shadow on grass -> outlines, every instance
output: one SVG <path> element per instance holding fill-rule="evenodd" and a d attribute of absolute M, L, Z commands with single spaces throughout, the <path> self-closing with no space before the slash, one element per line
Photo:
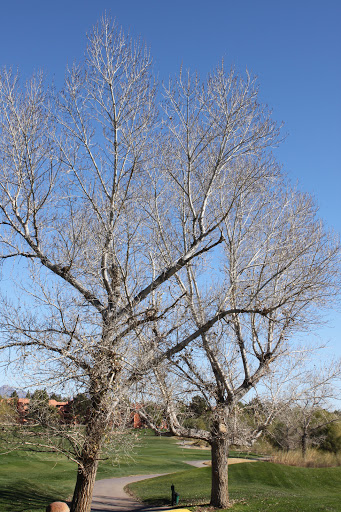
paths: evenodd
<path fill-rule="evenodd" d="M 54 494 L 50 491 L 44 491 L 40 486 L 36 486 L 31 482 L 18 480 L 9 485 L 0 485 L 0 508 L 1 512 L 35 512 L 39 510 L 45 511 L 48 504 L 52 502 L 61 500 L 61 497 Z"/>
<path fill-rule="evenodd" d="M 160 497 L 161 498 L 148 498 L 143 500 L 143 505 L 146 506 L 171 506 L 171 500 L 169 499 L 164 498 Z"/>

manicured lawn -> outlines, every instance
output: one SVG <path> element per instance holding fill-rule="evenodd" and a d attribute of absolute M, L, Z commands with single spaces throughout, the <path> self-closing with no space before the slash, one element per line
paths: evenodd
<path fill-rule="evenodd" d="M 294 512 L 341 511 L 341 467 L 333 468 L 302 468 L 292 467 L 263 462 L 230 465 L 229 472 L 230 498 L 237 503 L 229 510 L 251 512 L 267 511 L 276 512 Z M 211 473 L 210 468 L 201 468 L 179 473 L 129 485 L 132 491 L 147 503 L 157 503 L 164 504 L 169 503 L 171 483 L 175 485 L 175 489 L 180 495 L 180 505 L 184 506 L 193 502 L 204 503 L 209 503 Z"/>
<path fill-rule="evenodd" d="M 59 499 L 67 499 L 72 493 L 76 476 L 76 465 L 63 457 L 51 454 L 41 453 L 23 452 L 19 451 L 0 456 L 0 512 L 45 512 L 46 505 L 52 501 Z M 192 468 L 182 461 L 209 458 L 209 451 L 193 450 L 185 449 L 178 445 L 174 439 L 165 437 L 157 437 L 149 432 L 141 432 L 138 442 L 130 456 L 122 454 L 118 464 L 114 465 L 109 461 L 100 462 L 97 479 L 119 476 L 173 472 Z"/>
<path fill-rule="evenodd" d="M 177 439 L 168 437 L 160 437 L 156 436 L 149 431 L 143 431 L 140 436 L 138 442 L 130 456 L 122 457 L 120 464 L 114 467 L 106 463 L 100 465 L 97 478 L 105 478 L 109 476 L 123 476 L 143 474 L 165 473 L 191 469 L 191 467 L 183 461 L 188 460 L 195 460 L 210 459 L 210 450 L 204 450 L 182 448 Z"/>
<path fill-rule="evenodd" d="M 231 510 L 250 512 L 268 511 L 279 512 L 294 512 L 341 511 L 341 467 L 322 469 L 298 468 L 260 462 L 231 465 L 229 470 L 231 499 L 240 501 Z M 162 473 L 173 472 L 174 474 L 130 485 L 132 489 L 148 502 L 169 503 L 172 483 L 180 496 L 180 506 L 195 501 L 208 502 L 210 490 L 210 468 L 194 469 L 183 461 L 190 460 L 209 459 L 210 451 L 181 448 L 174 438 L 156 437 L 148 432 L 142 432 L 130 458 L 122 453 L 118 464 L 114 466 L 108 461 L 104 461 L 100 464 L 97 479 L 140 474 Z M 0 456 L 0 512 L 44 512 L 47 503 L 59 499 L 66 499 L 72 494 L 76 475 L 76 465 L 60 456 L 43 453 L 14 452 Z"/>
<path fill-rule="evenodd" d="M 75 465 L 58 456 L 44 453 L 34 453 L 15 452 L 0 456 L 0 512 L 45 512 L 47 504 L 58 499 L 65 499 L 72 491 L 76 472 Z"/>

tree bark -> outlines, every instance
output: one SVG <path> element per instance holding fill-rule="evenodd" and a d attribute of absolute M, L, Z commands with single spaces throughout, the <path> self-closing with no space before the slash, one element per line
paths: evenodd
<path fill-rule="evenodd" d="M 71 508 L 71 512 L 90 512 L 91 505 L 94 486 L 98 463 L 98 459 L 90 459 L 85 463 L 84 468 L 79 468 L 76 484 L 73 496 Z"/>
<path fill-rule="evenodd" d="M 71 512 L 90 512 L 94 485 L 98 466 L 99 457 L 105 432 L 110 422 L 110 416 L 108 406 L 107 394 L 101 389 L 101 385 L 106 384 L 104 376 L 102 380 L 98 377 L 93 379 L 90 387 L 91 391 L 91 417 L 86 427 L 85 440 L 79 462 L 76 484 L 73 496 L 71 508 Z"/>
<path fill-rule="evenodd" d="M 302 436 L 301 437 L 301 446 L 302 454 L 303 458 L 305 458 L 307 449 L 307 433 L 308 432 L 304 431 Z"/>
<path fill-rule="evenodd" d="M 227 437 L 220 435 L 213 437 L 211 444 L 212 475 L 211 498 L 211 505 L 218 508 L 227 508 L 229 504 L 228 485 L 228 457 L 229 447 Z"/>

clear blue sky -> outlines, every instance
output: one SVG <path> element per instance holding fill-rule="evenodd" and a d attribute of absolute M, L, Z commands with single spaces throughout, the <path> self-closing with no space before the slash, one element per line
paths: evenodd
<path fill-rule="evenodd" d="M 210 0 L 143 0 L 59 0 L 53 1 L 29 0 L 13 0 L 0 3 L 0 67 L 9 66 L 20 69 L 24 76 L 35 70 L 42 69 L 55 79 L 57 86 L 61 84 L 66 64 L 82 58 L 86 44 L 85 35 L 105 11 L 134 36 L 141 36 L 150 47 L 160 79 L 164 79 L 178 71 L 181 64 L 204 75 L 224 59 L 227 67 L 233 64 L 240 71 L 248 69 L 259 76 L 262 99 L 272 107 L 276 119 L 285 123 L 284 130 L 288 137 L 276 154 L 284 169 L 294 181 L 298 180 L 301 188 L 313 194 L 319 203 L 321 216 L 329 226 L 341 233 L 341 168 L 340 163 L 341 141 L 341 0 L 288 0 L 284 1 L 268 0 Z M 321 330 L 321 336 L 331 341 L 331 350 L 341 356 L 341 314 L 331 312 L 331 327 Z"/>

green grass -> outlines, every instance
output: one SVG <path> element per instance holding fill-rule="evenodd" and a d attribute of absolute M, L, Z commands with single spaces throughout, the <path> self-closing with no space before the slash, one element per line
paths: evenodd
<path fill-rule="evenodd" d="M 210 450 L 204 450 L 182 448 L 177 439 L 164 436 L 158 437 L 147 430 L 142 431 L 138 441 L 130 455 L 122 457 L 117 466 L 113 466 L 107 463 L 100 464 L 97 478 L 106 478 L 106 475 L 113 476 L 122 476 L 146 474 L 174 472 L 182 470 L 188 470 L 192 468 L 183 461 L 190 460 L 195 460 L 210 459 Z"/>
<path fill-rule="evenodd" d="M 231 510 L 250 512 L 262 511 L 293 512 L 341 511 L 341 468 L 299 468 L 260 462 L 231 465 L 229 470 L 231 499 L 240 501 Z M 173 483 L 181 498 L 180 505 L 195 501 L 208 502 L 210 490 L 210 468 L 194 469 L 183 461 L 190 460 L 209 459 L 209 451 L 183 448 L 172 438 L 155 436 L 149 432 L 141 432 L 138 442 L 129 457 L 122 453 L 116 466 L 106 460 L 100 464 L 97 479 L 140 474 L 147 474 L 171 472 L 175 474 L 130 485 L 147 502 L 169 503 L 171 483 Z M 72 493 L 76 476 L 76 465 L 60 456 L 45 453 L 14 452 L 0 456 L 0 512 L 45 512 L 46 505 L 50 502 L 59 499 L 66 500 Z M 238 455 L 231 452 L 232 457 Z"/>
<path fill-rule="evenodd" d="M 45 512 L 46 506 L 51 502 L 60 499 L 66 499 L 71 494 L 74 483 L 76 471 L 75 465 L 64 459 L 63 457 L 44 453 L 35 453 L 14 452 L 0 456 L 0 512 Z"/>
<path fill-rule="evenodd" d="M 44 512 L 47 504 L 55 500 L 65 500 L 72 495 L 76 476 L 76 465 L 63 457 L 53 454 L 17 451 L 0 456 L 0 512 Z M 140 474 L 165 473 L 169 471 L 176 471 L 190 469 L 191 467 L 182 461 L 187 460 L 194 460 L 209 458 L 209 452 L 202 450 L 191 450 L 181 448 L 174 439 L 166 437 L 157 437 L 149 432 L 142 431 L 135 447 L 129 456 L 122 453 L 116 465 L 109 461 L 100 462 L 97 479 Z"/>
<path fill-rule="evenodd" d="M 264 462 L 231 465 L 229 469 L 229 479 L 230 499 L 235 501 L 232 511 L 257 512 L 261 511 L 282 512 L 296 512 L 341 511 L 341 468 L 305 468 L 291 467 Z M 148 504 L 169 504 L 171 483 L 175 485 L 175 489 L 180 495 L 180 506 L 196 503 L 208 503 L 210 495 L 211 468 L 201 468 L 179 473 L 129 485 L 130 490 Z"/>

